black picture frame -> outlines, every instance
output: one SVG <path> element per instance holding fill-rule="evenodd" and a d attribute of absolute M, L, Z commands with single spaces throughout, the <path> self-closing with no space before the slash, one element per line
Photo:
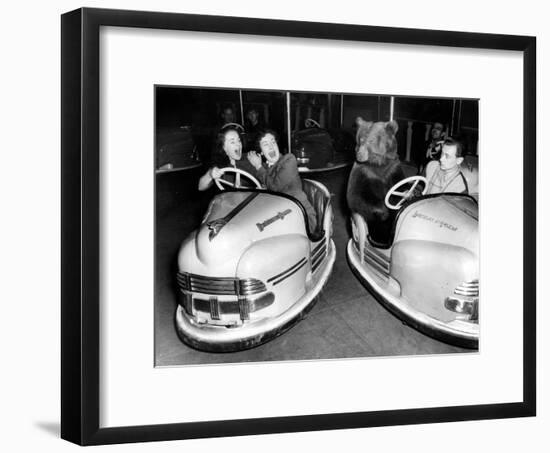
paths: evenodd
<path fill-rule="evenodd" d="M 321 430 L 534 416 L 536 412 L 536 99 L 536 37 L 396 28 L 167 13 L 82 8 L 62 15 L 61 66 L 62 80 L 61 113 L 62 233 L 61 362 L 61 438 L 82 445 L 90 445 Z M 268 36 L 307 38 L 518 51 L 523 53 L 523 251 L 523 401 L 511 403 L 312 415 L 104 428 L 99 427 L 100 400 L 99 383 L 100 356 L 99 351 L 100 244 L 99 107 L 100 53 L 99 39 L 101 26 L 198 31 Z"/>

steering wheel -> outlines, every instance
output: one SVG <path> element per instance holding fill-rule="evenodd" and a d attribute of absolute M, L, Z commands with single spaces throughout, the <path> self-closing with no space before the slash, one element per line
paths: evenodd
<path fill-rule="evenodd" d="M 241 175 L 253 182 L 256 186 L 256 188 L 261 189 L 262 187 L 259 181 L 253 176 L 247 172 L 243 170 L 237 168 L 231 167 L 225 167 L 220 169 L 221 173 L 220 177 L 213 179 L 217 187 L 221 190 L 225 190 L 224 185 L 229 187 L 238 188 L 242 187 L 238 182 L 238 177 L 237 175 Z M 222 176 L 227 173 L 236 173 L 235 183 L 232 183 L 222 178 Z"/>
<path fill-rule="evenodd" d="M 239 130 L 241 134 L 245 132 L 244 127 L 241 125 L 237 123 L 232 123 L 232 122 L 230 123 L 225 123 L 220 129 L 220 131 L 222 131 L 227 128 L 230 127 L 234 128 Z"/>
<path fill-rule="evenodd" d="M 311 118 L 309 118 L 305 120 L 305 127 L 307 128 L 311 128 L 315 127 L 317 128 L 321 128 L 320 124 L 318 122 Z"/>
<path fill-rule="evenodd" d="M 422 191 L 422 196 L 426 193 L 428 185 L 428 180 L 424 177 L 419 175 L 415 175 L 404 179 L 400 181 L 390 188 L 386 195 L 385 200 L 385 204 L 389 209 L 396 210 L 400 209 L 404 202 L 413 194 L 416 187 L 420 182 L 424 182 L 424 187 Z M 411 187 L 403 192 L 396 190 L 409 183 L 413 183 Z M 399 196 L 400 200 L 395 204 L 390 203 L 390 196 Z"/>

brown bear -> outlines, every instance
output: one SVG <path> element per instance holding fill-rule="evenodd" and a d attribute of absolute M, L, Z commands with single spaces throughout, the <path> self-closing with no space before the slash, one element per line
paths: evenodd
<path fill-rule="evenodd" d="M 358 127 L 356 138 L 356 160 L 350 174 L 347 191 L 347 200 L 350 210 L 359 214 L 366 220 L 369 232 L 369 239 L 373 245 L 380 247 L 388 247 L 391 241 L 393 223 L 396 215 L 396 211 L 389 210 L 386 206 L 384 201 L 386 194 L 391 187 L 405 177 L 398 158 L 396 134 L 399 125 L 395 121 L 383 122 L 368 122 L 359 117 L 356 121 Z"/>

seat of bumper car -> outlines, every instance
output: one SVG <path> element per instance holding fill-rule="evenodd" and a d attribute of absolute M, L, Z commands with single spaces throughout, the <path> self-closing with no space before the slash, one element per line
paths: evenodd
<path fill-rule="evenodd" d="M 323 221 L 326 209 L 328 205 L 330 198 L 321 188 L 311 181 L 304 179 L 302 182 L 303 190 L 305 193 L 316 214 L 316 226 L 315 231 L 309 231 L 310 235 L 317 238 L 324 234 L 323 225 Z"/>

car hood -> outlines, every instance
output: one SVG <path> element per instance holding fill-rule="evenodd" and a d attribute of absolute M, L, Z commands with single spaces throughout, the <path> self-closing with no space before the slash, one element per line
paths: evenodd
<path fill-rule="evenodd" d="M 478 205 L 471 197 L 452 195 L 438 195 L 438 196 L 425 198 L 413 203 L 406 208 L 399 218 L 396 230 L 395 242 L 407 240 L 418 240 L 434 242 L 465 248 L 477 256 L 479 252 L 478 223 Z"/>
<path fill-rule="evenodd" d="M 293 201 L 285 197 L 258 191 L 235 191 L 218 194 L 211 202 L 199 228 L 191 234 L 183 244 L 178 258 L 179 270 L 208 275 L 233 275 L 242 253 L 254 243 L 272 237 L 289 234 L 305 234 L 305 222 L 301 208 Z"/>

